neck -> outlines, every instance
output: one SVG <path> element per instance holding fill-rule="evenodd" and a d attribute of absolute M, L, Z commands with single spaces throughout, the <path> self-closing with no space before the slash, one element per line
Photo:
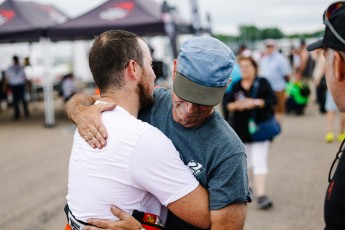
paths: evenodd
<path fill-rule="evenodd" d="M 242 87 L 247 90 L 250 88 L 253 83 L 255 79 L 256 78 L 243 78 L 241 82 Z"/>
<path fill-rule="evenodd" d="M 140 107 L 139 103 L 139 99 L 136 93 L 132 92 L 128 89 L 121 89 L 119 90 L 111 90 L 101 94 L 101 101 L 113 103 L 120 106 L 130 113 L 133 116 L 137 118 Z"/>

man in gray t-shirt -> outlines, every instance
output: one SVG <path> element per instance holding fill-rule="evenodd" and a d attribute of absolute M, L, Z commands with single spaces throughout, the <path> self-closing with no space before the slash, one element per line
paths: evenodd
<path fill-rule="evenodd" d="M 232 51 L 225 45 L 216 39 L 208 37 L 191 38 L 182 45 L 178 59 L 174 61 L 173 80 L 173 91 L 162 89 L 155 90 L 154 94 L 155 100 L 153 105 L 140 113 L 139 118 L 158 128 L 170 138 L 181 155 L 181 158 L 201 184 L 208 190 L 210 198 L 210 205 L 211 225 L 213 229 L 243 229 L 246 213 L 246 203 L 251 201 L 251 196 L 248 187 L 245 150 L 241 141 L 234 131 L 214 108 L 221 101 L 228 83 L 235 60 Z M 89 144 L 95 147 L 102 147 L 101 142 L 106 145 L 106 140 L 101 137 L 107 136 L 95 110 L 100 111 L 107 107 L 95 105 L 84 109 L 88 112 L 75 111 L 75 107 L 81 103 L 87 104 L 89 98 L 85 100 L 85 95 L 76 95 L 67 106 L 68 115 L 78 124 L 80 134 L 85 137 Z M 197 229 L 181 220 L 170 212 L 166 225 L 166 229 Z M 117 222 L 103 221 L 89 222 L 97 226 L 108 226 L 108 229 L 120 229 Z"/>

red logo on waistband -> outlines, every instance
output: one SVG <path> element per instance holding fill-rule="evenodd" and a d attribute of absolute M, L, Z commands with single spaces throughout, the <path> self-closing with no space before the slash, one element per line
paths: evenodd
<path fill-rule="evenodd" d="M 0 26 L 3 25 L 9 21 L 15 16 L 15 12 L 12 10 L 0 10 Z"/>

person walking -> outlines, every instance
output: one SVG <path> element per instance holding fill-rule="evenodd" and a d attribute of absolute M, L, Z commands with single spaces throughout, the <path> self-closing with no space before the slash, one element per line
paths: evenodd
<path fill-rule="evenodd" d="M 268 169 L 267 163 L 271 140 L 257 141 L 253 140 L 250 133 L 250 126 L 253 121 L 253 113 L 256 112 L 256 119 L 254 122 L 264 121 L 274 116 L 274 112 L 273 107 L 277 102 L 275 95 L 269 83 L 265 78 L 261 78 L 257 76 L 258 72 L 258 66 L 254 59 L 250 57 L 239 57 L 238 62 L 239 63 L 242 75 L 242 79 L 234 84 L 232 89 L 227 98 L 227 107 L 228 111 L 233 113 L 231 124 L 234 129 L 244 143 L 247 155 L 248 168 L 250 171 L 249 175 L 253 174 L 254 190 L 258 209 L 266 209 L 272 206 L 274 204 L 267 195 L 266 188 Z M 254 91 L 257 91 L 256 95 L 252 95 Z"/>
<path fill-rule="evenodd" d="M 282 54 L 278 52 L 276 46 L 276 42 L 269 38 L 266 42 L 266 51 L 260 62 L 260 75 L 268 80 L 276 95 L 277 99 L 277 104 L 275 108 L 275 115 L 278 122 L 282 121 L 283 114 L 285 113 L 285 88 L 291 74 L 291 68 L 286 58 Z"/>
<path fill-rule="evenodd" d="M 317 41 L 309 45 L 307 49 L 310 51 L 322 48 L 324 49 L 324 55 L 326 59 L 325 72 L 328 89 L 334 100 L 337 107 L 340 112 L 345 112 L 345 96 L 344 92 L 345 86 L 345 8 L 345 1 L 340 1 L 332 4 L 326 9 L 323 15 L 323 22 L 325 25 L 325 31 L 323 39 Z M 331 166 L 328 178 L 329 184 L 326 192 L 324 210 L 325 230 L 336 230 L 345 229 L 345 157 L 344 140 L 341 145 Z"/>
<path fill-rule="evenodd" d="M 24 70 L 24 68 L 20 65 L 18 56 L 13 56 L 13 65 L 8 68 L 6 72 L 6 79 L 9 86 L 11 90 L 13 97 L 13 101 L 14 111 L 13 120 L 17 120 L 20 119 L 21 115 L 19 107 L 19 103 L 22 102 L 25 116 L 27 118 L 31 117 L 30 116 L 28 105 L 27 101 L 25 97 L 26 87 L 26 76 Z"/>

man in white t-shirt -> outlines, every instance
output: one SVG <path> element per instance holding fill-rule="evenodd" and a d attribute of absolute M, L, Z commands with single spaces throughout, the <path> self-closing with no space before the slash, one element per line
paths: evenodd
<path fill-rule="evenodd" d="M 111 205 L 115 205 L 131 214 L 136 210 L 157 215 L 164 224 L 167 214 L 166 207 L 176 215 L 193 225 L 203 228 L 209 227 L 210 223 L 208 195 L 181 160 L 177 151 L 170 140 L 156 128 L 137 119 L 138 110 L 153 102 L 153 92 L 155 75 L 152 69 L 152 59 L 147 45 L 141 38 L 129 32 L 116 30 L 104 32 L 96 39 L 90 51 L 89 58 L 89 64 L 95 82 L 101 93 L 101 98 L 95 103 L 114 103 L 118 105 L 114 110 L 103 113 L 102 120 L 109 131 L 107 148 L 99 149 L 91 148 L 76 130 L 73 144 L 69 167 L 67 205 L 68 224 L 65 229 L 71 229 L 76 225 L 82 227 L 89 218 L 116 220 L 117 218 L 111 212 Z M 135 229 L 140 229 L 142 225 L 138 224 Z M 159 220 L 155 219 L 156 224 L 161 225 Z"/>

